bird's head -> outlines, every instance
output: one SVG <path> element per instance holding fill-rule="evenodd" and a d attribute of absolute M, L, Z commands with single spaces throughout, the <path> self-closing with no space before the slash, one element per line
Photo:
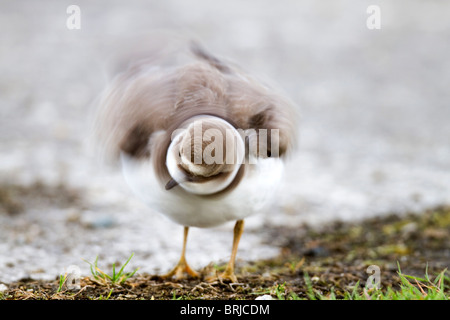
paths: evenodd
<path fill-rule="evenodd" d="M 190 119 L 183 128 L 175 131 L 172 136 L 172 140 L 168 149 L 166 157 L 166 164 L 171 178 L 166 185 L 166 189 L 169 190 L 178 185 L 182 188 L 191 193 L 203 195 L 212 194 L 222 191 L 230 185 L 236 176 L 244 160 L 245 150 L 244 140 L 237 130 L 229 123 L 221 118 L 207 115 L 202 115 Z"/>

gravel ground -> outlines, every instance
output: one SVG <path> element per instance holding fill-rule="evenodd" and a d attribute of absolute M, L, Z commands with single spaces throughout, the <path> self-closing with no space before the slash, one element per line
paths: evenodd
<path fill-rule="evenodd" d="M 266 259 L 279 254 L 279 248 L 270 242 L 268 228 L 287 226 L 319 225 L 336 220 L 352 221 L 395 212 L 420 211 L 427 208 L 450 203 L 450 92 L 447 87 L 450 82 L 450 21 L 447 16 L 450 3 L 432 3 L 420 1 L 358 1 L 286 1 L 275 7 L 271 1 L 228 1 L 224 2 L 190 1 L 164 1 L 149 3 L 145 1 L 75 1 L 81 9 L 81 30 L 68 30 L 66 25 L 68 1 L 10 1 L 0 3 L 0 155 L 0 281 L 9 282 L 26 277 L 53 279 L 70 265 L 77 264 L 87 274 L 90 267 L 80 259 L 93 261 L 97 253 L 103 262 L 124 261 L 134 252 L 130 268 L 140 266 L 140 273 L 166 271 L 177 261 L 181 249 L 182 229 L 144 206 L 131 195 L 118 172 L 101 166 L 86 147 L 94 100 L 111 76 L 109 65 L 116 53 L 126 51 L 129 40 L 151 39 L 145 35 L 158 29 L 200 39 L 213 53 L 230 58 L 249 70 L 278 84 L 298 104 L 301 117 L 299 152 L 292 157 L 278 203 L 270 212 L 248 219 L 238 256 L 244 260 Z M 212 261 L 223 262 L 229 257 L 232 235 L 232 223 L 213 229 L 193 229 L 190 235 L 187 256 L 193 267 L 203 267 Z M 369 30 L 366 26 L 368 4 L 378 4 L 381 9 L 381 30 Z"/>

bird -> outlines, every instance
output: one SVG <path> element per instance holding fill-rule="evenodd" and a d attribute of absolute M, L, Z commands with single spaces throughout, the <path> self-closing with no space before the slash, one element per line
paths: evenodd
<path fill-rule="evenodd" d="M 228 264 L 218 278 L 236 283 L 235 261 L 246 218 L 261 211 L 270 204 L 283 175 L 286 160 L 296 146 L 297 125 L 296 106 L 284 93 L 247 72 L 233 62 L 212 54 L 198 42 L 192 41 L 185 45 L 169 50 L 158 48 L 137 57 L 129 58 L 100 95 L 95 125 L 97 148 L 103 157 L 119 165 L 125 180 L 133 193 L 148 206 L 184 228 L 183 245 L 180 259 L 173 269 L 160 277 L 181 279 L 186 277 L 199 278 L 200 274 L 189 266 L 186 259 L 186 248 L 189 229 L 215 227 L 231 221 L 235 221 L 231 254 Z"/>

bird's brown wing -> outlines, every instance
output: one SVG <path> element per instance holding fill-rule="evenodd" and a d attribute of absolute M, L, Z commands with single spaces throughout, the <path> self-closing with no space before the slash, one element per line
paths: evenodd
<path fill-rule="evenodd" d="M 193 45 L 191 49 L 193 53 L 192 61 L 183 65 L 158 65 L 158 59 L 150 60 L 146 59 L 130 65 L 126 71 L 118 75 L 102 95 L 96 123 L 96 129 L 99 147 L 108 158 L 116 159 L 122 151 L 133 157 L 146 157 L 152 154 L 159 163 L 165 164 L 165 151 L 170 143 L 171 133 L 185 121 L 193 116 L 200 114 L 208 114 L 218 116 L 227 120 L 237 128 L 245 130 L 250 128 L 259 129 L 279 129 L 279 153 L 281 157 L 291 149 L 296 136 L 292 103 L 271 88 L 260 83 L 233 66 L 228 65 L 206 52 L 199 46 Z M 155 140 L 151 144 L 153 136 Z"/>

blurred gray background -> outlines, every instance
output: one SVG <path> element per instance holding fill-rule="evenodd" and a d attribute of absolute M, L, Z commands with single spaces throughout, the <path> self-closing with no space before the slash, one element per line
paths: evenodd
<path fill-rule="evenodd" d="M 182 228 L 144 206 L 128 191 L 119 172 L 101 166 L 86 147 L 94 100 L 112 76 L 108 64 L 117 52 L 125 52 L 129 41 L 159 30 L 199 39 L 212 53 L 229 58 L 253 73 L 276 83 L 298 105 L 301 116 L 298 152 L 291 159 L 277 204 L 270 212 L 250 218 L 239 248 L 238 259 L 247 260 L 271 257 L 278 253 L 278 248 L 270 243 L 266 229 L 272 226 L 300 226 L 305 223 L 317 226 L 335 220 L 355 221 L 376 215 L 420 210 L 442 204 L 450 204 L 450 18 L 450 1 L 294 1 L 13 1 L 0 3 L 0 178 L 2 206 L 0 210 L 0 281 L 6 282 L 25 277 L 53 279 L 73 263 L 80 266 L 83 274 L 89 274 L 89 265 L 80 259 L 93 261 L 98 253 L 100 267 L 119 261 L 123 262 L 134 252 L 130 267 L 141 267 L 140 272 L 165 272 L 177 262 L 181 250 Z M 231 223 L 214 229 L 191 229 L 186 259 L 196 268 L 229 259 L 233 225 Z M 66 26 L 67 6 L 77 4 L 81 10 L 81 30 L 69 30 Z M 379 5 L 381 12 L 381 30 L 369 30 L 366 25 L 368 5 Z M 11 205 L 20 207 L 20 212 L 12 213 Z"/>

